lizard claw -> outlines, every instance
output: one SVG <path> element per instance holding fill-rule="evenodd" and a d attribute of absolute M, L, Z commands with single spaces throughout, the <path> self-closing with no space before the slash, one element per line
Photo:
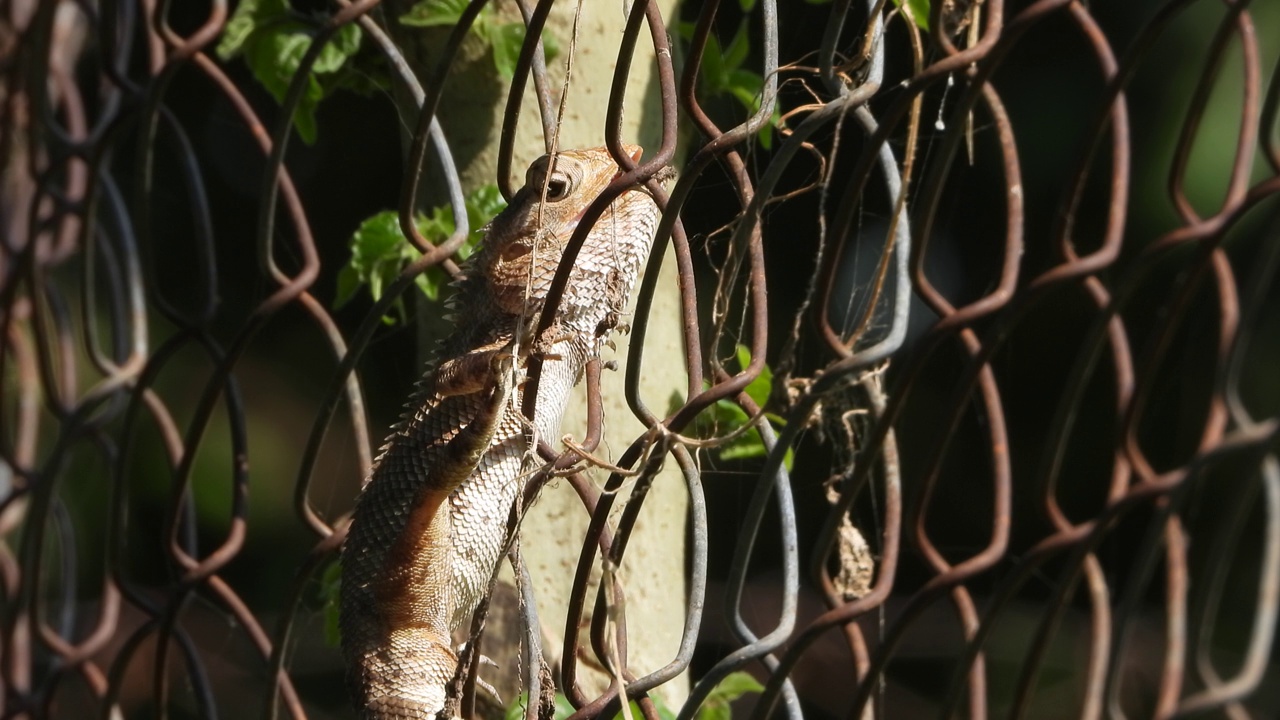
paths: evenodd
<path fill-rule="evenodd" d="M 479 677 L 476 677 L 475 681 L 477 686 L 492 696 L 500 706 L 506 706 L 498 692 L 494 687 Z M 482 661 L 487 659 L 482 656 Z"/>
<path fill-rule="evenodd" d="M 492 352 L 489 361 L 490 370 L 495 378 L 510 377 L 514 371 L 516 355 L 514 351 L 514 344 L 509 344 L 501 348 Z"/>

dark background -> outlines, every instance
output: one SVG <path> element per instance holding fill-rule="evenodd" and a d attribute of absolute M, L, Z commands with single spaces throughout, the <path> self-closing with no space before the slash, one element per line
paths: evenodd
<path fill-rule="evenodd" d="M 294 521 L 290 504 L 298 453 L 334 364 L 328 345 L 290 309 L 271 321 L 238 373 L 255 446 L 251 519 L 247 547 L 223 574 L 260 617 L 270 617 L 313 539 Z M 1029 32 L 992 79 L 1013 118 L 1027 200 L 1022 278 L 1030 278 L 1059 262 L 1047 240 L 1101 96 L 1098 75 L 1081 37 L 1060 17 Z M 320 105 L 318 143 L 291 142 L 288 161 L 321 250 L 324 275 L 313 290 L 325 303 L 332 300 L 336 272 L 348 260 L 347 240 L 363 218 L 396 205 L 401 181 L 401 119 L 389 97 L 341 93 Z M 190 135 L 207 180 L 218 253 L 219 321 L 231 337 L 264 294 L 253 238 L 264 158 L 228 104 L 193 70 L 183 70 L 165 100 Z M 1007 414 L 1015 479 L 1013 540 L 1004 571 L 1052 528 L 1033 503 L 1048 424 L 1081 338 L 1095 315 L 1082 296 L 1062 291 L 1019 322 L 994 361 Z M 1133 170 L 1124 260 L 1107 276 L 1119 277 L 1140 248 L 1179 224 L 1166 189 L 1172 150 L 1221 7 L 1200 2 L 1178 18 L 1141 67 L 1127 94 L 1133 138 Z M 954 163 L 936 225 L 927 272 L 957 305 L 992 288 L 1003 242 L 1005 199 L 989 118 L 975 120 L 976 161 Z M 1159 368 L 1153 403 L 1141 432 L 1143 448 L 1160 469 L 1178 466 L 1194 453 L 1204 415 L 1217 319 L 1212 302 L 1195 308 Z M 931 535 L 949 557 L 962 558 L 984 544 L 990 532 L 990 490 L 984 482 L 988 462 L 980 414 L 969 412 L 953 442 L 929 519 Z M 811 193 L 767 209 L 764 233 L 769 272 L 771 353 L 789 333 L 814 262 L 819 198 Z M 1103 500 L 1116 428 L 1108 377 L 1103 371 L 1091 383 L 1063 473 L 1060 502 L 1077 519 L 1092 514 Z M 890 669 L 890 717 L 941 699 L 958 633 L 948 608 L 923 620 Z M 1224 66 L 1193 154 L 1187 192 L 1203 213 L 1222 201 L 1241 106 L 1238 53 Z M 908 504 L 925 462 L 944 430 L 935 408 L 949 399 L 964 361 L 953 343 L 934 352 L 897 427 Z M 421 368 L 411 327 L 382 329 L 360 368 L 374 436 L 390 425 Z M 194 284 L 183 236 L 191 231 L 191 211 L 171 160 L 158 155 L 155 230 L 161 294 L 181 307 Z M 751 486 L 743 480 L 755 465 L 718 460 L 705 457 L 713 581 L 723 582 Z M 712 288 L 726 237 L 713 234 L 739 211 L 728 179 L 713 168 L 688 204 L 683 219 L 695 244 L 702 288 Z M 1280 414 L 1280 289 L 1273 285 L 1245 371 L 1245 396 L 1255 418 Z M 153 538 L 160 534 L 167 483 L 157 438 L 146 436 L 137 455 L 140 475 L 150 476 L 158 512 L 138 514 L 130 554 L 139 581 L 164 582 Z M 827 509 L 820 484 L 835 470 L 830 446 L 809 432 L 800 447 L 794 473 L 803 549 L 810 547 Z M 1138 358 L 1167 311 L 1170 289 L 1190 265 L 1189 251 L 1174 253 L 1149 275 L 1124 317 Z M 336 651 L 322 649 L 317 597 L 310 597 L 310 614 L 298 624 L 305 651 L 297 653 L 297 678 L 304 693 L 341 700 Z M 843 717 L 850 686 L 839 642 L 797 678 L 813 718 Z M 827 6 L 785 1 L 780 9 L 782 62 L 809 62 L 827 21 Z M 326 443 L 312 495 L 342 509 L 351 503 L 345 479 L 361 471 L 338 419 Z M 1225 245 L 1242 279 L 1265 241 L 1276 241 L 1276 204 L 1269 201 L 1234 228 Z M 1128 514 L 1099 551 L 1115 588 L 1123 587 L 1132 547 L 1149 530 L 1149 511 Z M 1118 52 L 1124 51 L 1157 2 L 1097 3 L 1090 8 Z M 759 542 L 748 602 L 769 618 L 779 560 L 774 542 Z M 158 386 L 170 397 L 187 392 L 193 404 L 208 364 L 195 352 L 168 369 Z M 1107 168 L 1101 162 L 1077 226 L 1082 253 L 1094 246 L 1104 209 Z M 695 676 L 729 648 L 714 584 Z M 1253 8 L 1267 74 L 1280 50 L 1280 7 L 1260 2 Z M 192 487 L 221 487 L 199 479 L 226 473 L 225 423 L 215 422 Z M 940 134 L 934 127 L 942 103 L 953 101 L 938 86 L 926 94 L 919 153 L 924 168 Z M 841 133 L 830 193 L 836 199 L 863 140 L 850 122 Z M 231 498 L 213 494 L 198 499 L 200 533 L 221 538 Z M 238 61 L 225 67 L 265 120 L 275 117 L 275 103 Z M 991 650 L 992 697 L 1008 691 L 1021 649 L 1001 653 L 1002 634 Z M 1228 588 L 1250 608 L 1258 556 L 1244 546 Z M 931 577 L 931 571 L 909 550 L 899 570 L 898 588 L 904 597 Z M 1040 582 L 1027 583 L 1018 599 L 1030 619 L 1054 587 L 1053 562 Z M 893 101 L 895 83 L 909 75 L 909 57 L 892 51 L 885 86 L 872 111 Z M 829 362 L 807 323 L 798 371 L 809 374 Z M 871 188 L 862 224 L 871 235 L 888 214 L 882 191 Z M 1226 466 L 1196 492 L 1241 492 L 1245 482 Z M 1150 620 L 1147 652 L 1159 653 L 1159 582 L 1147 591 Z M 1192 527 L 1212 528 L 1218 520 L 1211 496 L 1190 503 Z M 349 333 L 370 306 L 365 295 L 333 314 Z M 816 163 L 796 162 L 781 187 L 798 188 L 816 178 Z M 1073 687 L 1066 660 L 1048 663 L 1046 686 Z M 968 584 L 980 603 L 1005 574 L 998 570 Z M 93 517 L 101 496 L 87 487 L 72 508 Z M 804 89 L 788 83 L 780 96 L 785 109 L 809 100 Z M 727 6 L 716 28 L 726 42 L 740 21 Z M 912 335 L 917 339 L 932 319 L 927 308 L 917 303 Z M 1255 698 L 1258 709 L 1280 707 L 1274 684 Z M 855 287 L 875 258 L 861 256 L 850 269 Z M 753 168 L 764 169 L 771 154 L 757 145 L 748 159 Z M 732 125 L 741 109 L 722 102 L 717 120 Z M 1252 616 L 1244 611 L 1228 634 L 1247 633 Z M 128 177 L 132 153 L 119 152 L 115 170 Z M 1255 514 L 1244 537 L 1259 537 L 1262 516 Z M 895 23 L 888 47 L 903 47 L 903 31 Z M 1024 614 L 1014 611 L 1008 633 L 1021 633 Z M 820 148 L 832 147 L 831 129 L 812 140 Z M 174 3 L 174 26 L 182 30 L 183 3 Z M 685 3 L 685 19 L 693 20 L 697 3 Z M 204 18 L 204 7 L 191 7 L 191 21 Z M 1151 697 L 1138 697 L 1135 708 L 1150 708 Z M 811 595 L 803 612 L 821 610 Z M 761 537 L 777 537 L 768 520 Z M 156 320 L 157 336 L 172 330 Z"/>

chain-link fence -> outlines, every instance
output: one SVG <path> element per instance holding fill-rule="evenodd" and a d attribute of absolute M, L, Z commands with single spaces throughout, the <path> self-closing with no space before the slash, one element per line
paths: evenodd
<path fill-rule="evenodd" d="M 560 682 L 577 717 L 617 714 L 620 686 L 636 699 L 689 669 L 695 685 L 678 717 L 689 718 L 728 674 L 745 669 L 764 685 L 733 705 L 753 717 L 1070 717 L 1273 716 L 1280 704 L 1273 644 L 1280 589 L 1280 291 L 1274 280 L 1280 257 L 1280 9 L 1270 3 L 1187 1 L 1102 7 L 1072 0 L 947 2 L 687 3 L 681 25 L 641 0 L 611 10 L 628 14 L 619 57 L 653 43 L 662 104 L 662 144 L 616 184 L 648 183 L 665 210 L 655 246 L 677 257 L 688 391 L 670 410 L 632 405 L 650 428 L 612 462 L 569 477 L 590 514 L 558 678 L 590 654 L 624 681 L 594 697 Z M 213 55 L 231 12 L 224 1 L 8 0 L 0 20 L 2 197 L 0 550 L 3 717 L 350 717 L 337 650 L 326 637 L 322 576 L 340 548 L 354 495 L 417 365 L 407 331 L 384 329 L 383 318 L 430 265 L 448 269 L 466 226 L 436 250 L 428 241 L 376 302 L 331 309 L 351 227 L 378 207 L 343 180 L 378 167 L 411 216 L 423 171 L 445 178 L 455 217 L 466 216 L 447 141 L 431 124 L 458 45 L 485 3 L 458 3 L 452 38 L 421 88 L 379 25 L 378 1 L 282 4 L 306 31 L 279 108 L 242 65 Z M 680 651 L 660 670 L 625 667 L 626 617 L 598 615 L 579 637 L 591 566 L 619 567 L 655 467 L 664 455 L 682 470 L 690 500 L 688 608 Z M 315 113 L 325 49 L 358 22 L 364 45 L 419 109 L 401 183 L 396 117 L 387 99 L 320 101 L 321 143 L 288 142 L 296 113 Z M 542 54 L 529 42 L 511 65 L 518 84 L 533 76 L 548 138 L 557 122 Z M 656 271 L 644 281 L 627 352 L 641 359 Z M 690 140 L 668 191 L 652 180 L 676 155 L 681 132 Z M 504 131 L 498 178 L 511 177 L 513 135 Z M 536 38 L 552 2 L 522 8 Z M 646 718 L 666 712 L 644 699 Z"/>

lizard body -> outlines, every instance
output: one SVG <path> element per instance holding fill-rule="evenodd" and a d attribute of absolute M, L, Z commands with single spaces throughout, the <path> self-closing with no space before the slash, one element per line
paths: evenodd
<path fill-rule="evenodd" d="M 456 326 L 442 345 L 439 365 L 422 379 L 376 462 L 357 505 L 343 550 L 340 625 L 348 684 L 363 720 L 433 720 L 446 704 L 446 689 L 457 669 L 452 632 L 468 623 L 506 547 L 508 513 L 521 492 L 533 437 L 555 438 L 571 391 L 616 324 L 651 244 L 659 213 L 653 199 L 642 190 L 629 190 L 612 203 L 587 236 L 554 319 L 544 337 L 530 339 L 565 246 L 587 207 L 620 171 L 605 148 L 546 155 L 530 166 L 525 185 L 491 223 L 455 298 Z M 544 356 L 532 428 L 521 414 L 524 369 L 532 351 Z M 640 147 L 626 147 L 638 161 Z"/>

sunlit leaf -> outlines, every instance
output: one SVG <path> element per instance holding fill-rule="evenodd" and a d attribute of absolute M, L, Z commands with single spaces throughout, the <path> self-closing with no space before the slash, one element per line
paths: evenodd
<path fill-rule="evenodd" d="M 468 4 L 468 0 L 422 0 L 410 8 L 407 12 L 399 17 L 399 22 L 404 25 L 420 27 L 456 25 L 461 18 Z"/>
<path fill-rule="evenodd" d="M 767 404 L 772 389 L 773 377 L 772 370 L 768 365 L 763 364 L 759 375 L 748 385 L 745 391 L 758 406 L 763 407 Z M 744 345 L 736 345 L 736 356 L 741 369 L 745 369 L 750 365 L 751 359 L 750 349 Z"/>
<path fill-rule="evenodd" d="M 228 60 L 242 52 L 244 45 L 252 33 L 261 26 L 287 17 L 288 8 L 286 0 L 241 0 L 225 26 L 216 51 L 221 59 Z"/>
<path fill-rule="evenodd" d="M 217 48 L 218 55 L 226 60 L 242 54 L 256 80 L 279 102 L 283 102 L 289 86 L 318 31 L 318 26 L 306 24 L 296 19 L 285 0 L 245 0 L 238 7 L 229 21 Z M 294 127 L 304 142 L 313 143 L 317 133 L 315 114 L 316 107 L 328 92 L 318 77 L 332 75 L 345 68 L 360 46 L 362 36 L 359 28 L 352 24 L 340 28 L 320 50 L 294 114 Z M 333 81 L 333 87 L 341 86 L 341 82 Z"/>
<path fill-rule="evenodd" d="M 731 720 L 731 709 L 730 704 L 735 700 L 748 693 L 761 693 L 764 688 L 756 679 L 746 672 L 738 671 L 727 676 L 707 695 L 694 720 Z"/>
<path fill-rule="evenodd" d="M 725 436 L 747 425 L 752 417 L 731 398 L 718 401 L 698 414 L 687 432 L 692 436 L 705 439 Z M 716 447 L 715 452 L 720 459 L 728 461 L 767 457 L 768 452 L 758 431 L 753 430 L 737 436 Z M 762 366 L 760 374 L 744 390 L 758 406 L 764 407 L 772 392 L 773 376 L 772 370 L 766 365 Z M 748 367 L 751 360 L 750 349 L 739 344 L 734 351 L 740 370 Z M 682 406 L 683 401 L 679 393 L 673 393 L 669 399 L 668 414 L 673 414 Z M 783 420 L 777 415 L 766 413 L 765 419 L 777 428 L 785 426 Z M 789 447 L 783 461 L 786 468 L 791 470 L 794 454 Z"/>
<path fill-rule="evenodd" d="M 362 36 L 361 31 L 358 25 L 352 23 L 341 27 L 337 30 L 321 51 L 312 69 L 315 74 L 327 74 L 336 72 L 358 51 Z"/>
<path fill-rule="evenodd" d="M 347 303 L 362 286 L 367 286 L 374 301 L 380 298 L 385 287 L 394 281 L 408 264 L 422 256 L 402 233 L 397 211 L 387 210 L 365 219 L 350 238 L 351 260 L 339 275 L 334 307 Z M 458 259 L 464 260 L 471 255 L 483 237 L 484 225 L 505 207 L 505 201 L 495 185 L 485 185 L 464 198 L 470 232 L 455 254 Z M 433 209 L 429 215 L 420 215 L 415 218 L 415 226 L 424 239 L 434 244 L 441 244 L 453 234 L 455 227 L 449 207 L 443 206 Z M 415 284 L 428 300 L 438 302 L 450 280 L 448 274 L 438 265 L 416 276 Z M 394 314 L 402 318 L 405 313 L 403 303 L 396 302 Z M 383 321 L 394 322 L 396 318 L 388 316 Z"/>
<path fill-rule="evenodd" d="M 306 33 L 295 30 L 301 25 L 291 24 L 279 25 L 274 29 L 254 33 L 245 46 L 245 57 L 255 78 L 270 92 L 277 102 L 283 102 L 292 79 L 312 41 Z M 300 138 L 307 143 L 313 143 L 317 134 L 315 116 L 315 107 L 325 94 L 315 75 L 307 77 L 305 87 L 294 114 L 294 124 Z"/>
<path fill-rule="evenodd" d="M 545 59 L 549 61 L 554 59 L 560 55 L 560 48 L 559 43 L 554 35 L 550 34 L 544 34 L 541 39 L 543 43 L 543 47 Z"/>
<path fill-rule="evenodd" d="M 525 26 L 517 21 L 512 23 L 496 24 L 490 25 L 488 36 L 492 50 L 495 68 L 501 77 L 506 80 L 512 80 L 526 32 Z"/>

